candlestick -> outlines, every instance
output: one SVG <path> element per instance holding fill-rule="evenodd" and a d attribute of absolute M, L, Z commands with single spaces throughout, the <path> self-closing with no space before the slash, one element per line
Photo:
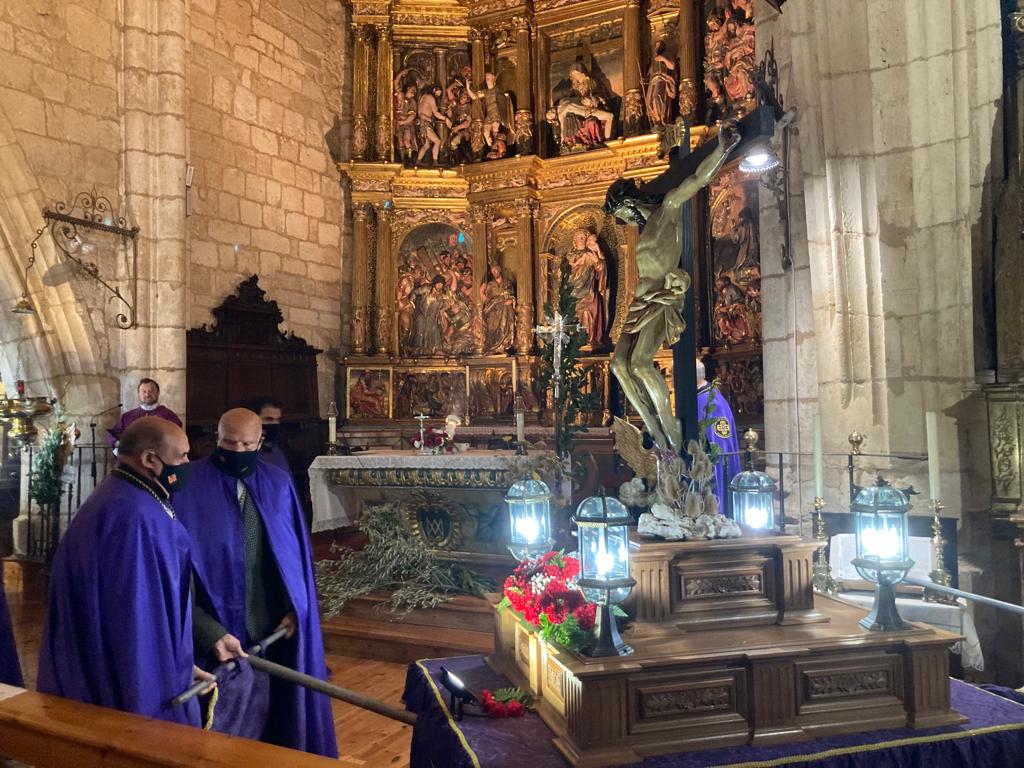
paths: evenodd
<path fill-rule="evenodd" d="M 815 497 L 823 497 L 823 458 L 822 435 L 820 415 L 815 414 L 813 418 L 814 463 Z"/>
<path fill-rule="evenodd" d="M 816 591 L 827 594 L 834 594 L 837 590 L 837 584 L 831 572 L 831 567 L 825 551 L 829 543 L 825 521 L 823 516 L 824 500 L 820 495 L 814 499 L 814 512 L 816 519 L 815 539 L 818 544 L 815 562 L 812 568 L 812 588 Z"/>
<path fill-rule="evenodd" d="M 929 493 L 931 499 L 941 499 L 940 476 L 940 460 L 938 442 L 938 430 L 937 413 L 929 410 L 926 414 L 926 432 L 928 461 Z"/>
<path fill-rule="evenodd" d="M 336 404 L 333 400 L 330 404 L 327 412 L 328 416 L 328 443 L 333 446 L 337 441 L 337 413 L 338 413 Z"/>
<path fill-rule="evenodd" d="M 514 356 L 512 359 L 512 386 L 513 396 L 515 396 L 518 392 L 517 360 Z"/>

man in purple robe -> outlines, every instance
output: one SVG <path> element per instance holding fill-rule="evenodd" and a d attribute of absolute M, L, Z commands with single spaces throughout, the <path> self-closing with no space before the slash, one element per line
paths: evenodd
<path fill-rule="evenodd" d="M 280 401 L 268 396 L 261 396 L 252 400 L 248 407 L 260 417 L 263 427 L 263 433 L 264 439 L 259 452 L 260 459 L 280 468 L 290 475 L 291 469 L 287 456 L 281 446 L 283 407 Z"/>
<path fill-rule="evenodd" d="M 327 674 L 312 565 L 311 547 L 303 513 L 289 475 L 258 457 L 263 428 L 259 416 L 250 410 L 238 408 L 224 413 L 218 425 L 218 444 L 211 457 L 193 463 L 189 487 L 175 497 L 175 506 L 193 538 L 193 562 L 207 598 L 199 602 L 195 631 L 197 657 L 210 666 L 241 655 L 242 650 L 284 626 L 290 634 L 268 649 L 268 658 L 306 674 L 325 679 Z M 266 718 L 258 732 L 263 741 L 331 757 L 338 757 L 330 699 L 325 696 L 275 678 L 268 685 L 251 685 L 244 695 L 255 697 L 270 695 L 264 707 L 257 703 L 243 708 L 244 722 L 219 721 L 215 713 L 213 729 L 238 735 L 254 732 L 253 717 Z"/>
<path fill-rule="evenodd" d="M 170 409 L 158 403 L 160 392 L 159 384 L 154 380 L 147 377 L 140 380 L 137 390 L 139 406 L 122 414 L 115 426 L 108 430 L 108 441 L 111 447 L 115 449 L 118 447 L 118 440 L 126 428 L 135 421 L 146 416 L 155 416 L 168 421 L 180 427 L 182 423 L 179 417 Z"/>
<path fill-rule="evenodd" d="M 696 363 L 697 395 L 697 413 L 700 420 L 708 420 L 706 435 L 709 443 L 718 446 L 723 454 L 733 454 L 721 456 L 714 465 L 715 483 L 715 494 L 719 499 L 723 513 L 732 518 L 731 497 L 728 488 L 732 478 L 741 470 L 738 439 L 733 415 L 730 406 L 719 390 L 706 381 L 705 365 L 698 359 Z"/>
<path fill-rule="evenodd" d="M 14 638 L 12 625 L 3 584 L 2 573 L 0 573 L 0 683 L 23 688 L 24 683 Z"/>
<path fill-rule="evenodd" d="M 178 520 L 169 500 L 169 491 L 181 486 L 187 478 L 189 443 L 182 429 L 160 418 L 143 418 L 130 425 L 121 436 L 119 463 L 79 509 L 58 547 L 51 567 L 48 613 L 39 660 L 38 691 L 183 724 L 200 726 L 198 702 L 194 700 L 184 707 L 171 707 L 170 700 L 191 685 L 195 678 L 214 679 L 193 665 L 192 620 L 189 594 L 192 572 L 189 535 Z"/>

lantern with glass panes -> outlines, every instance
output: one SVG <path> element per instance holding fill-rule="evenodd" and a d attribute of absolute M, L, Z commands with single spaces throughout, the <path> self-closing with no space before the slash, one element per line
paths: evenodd
<path fill-rule="evenodd" d="M 550 507 L 551 491 L 544 482 L 533 479 L 523 479 L 513 484 L 505 496 L 508 507 L 510 530 L 510 541 L 508 548 L 515 558 L 520 561 L 537 556 L 550 550 L 554 543 L 551 536 Z"/>
<path fill-rule="evenodd" d="M 578 584 L 588 600 L 598 605 L 595 646 L 591 655 L 596 657 L 632 654 L 632 648 L 624 643 L 618 631 L 613 606 L 625 600 L 636 581 L 629 576 L 629 560 L 628 523 L 632 522 L 628 510 L 619 500 L 605 496 L 602 488 L 600 495 L 587 498 L 578 507 L 574 521 L 577 527 L 580 568 Z"/>
<path fill-rule="evenodd" d="M 899 616 L 895 601 L 895 586 L 904 579 L 914 564 L 909 555 L 908 517 L 910 504 L 906 495 L 879 477 L 875 485 L 860 488 L 850 508 L 855 517 L 856 547 L 857 557 L 852 561 L 861 577 L 877 584 L 875 600 L 871 613 L 860 622 L 861 626 L 872 631 L 892 631 L 910 628 Z"/>

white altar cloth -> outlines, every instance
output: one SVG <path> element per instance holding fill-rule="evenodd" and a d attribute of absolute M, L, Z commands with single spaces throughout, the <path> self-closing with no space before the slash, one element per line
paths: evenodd
<path fill-rule="evenodd" d="M 517 457 L 513 451 L 468 450 L 460 453 L 430 455 L 404 450 L 373 450 L 345 456 L 318 456 L 309 468 L 310 487 L 313 507 L 312 531 L 316 532 L 330 530 L 353 525 L 358 515 L 358 502 L 353 490 L 343 485 L 331 482 L 328 476 L 332 470 L 403 470 L 413 473 L 419 470 L 471 471 L 476 470 L 506 471 L 514 467 Z M 391 483 L 383 478 L 378 487 L 393 488 Z M 393 490 L 397 499 L 403 490 Z M 417 486 L 403 483 L 403 487 L 413 488 Z M 411 475 L 408 480 L 415 480 Z"/>

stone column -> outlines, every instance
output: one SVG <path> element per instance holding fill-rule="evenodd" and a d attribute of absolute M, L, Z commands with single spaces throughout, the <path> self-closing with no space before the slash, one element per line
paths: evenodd
<path fill-rule="evenodd" d="M 392 119 L 393 69 L 390 27 L 386 24 L 376 25 L 378 39 L 376 68 L 377 92 L 375 148 L 377 159 L 384 161 L 393 160 Z"/>
<path fill-rule="evenodd" d="M 395 310 L 394 266 L 392 256 L 391 224 L 392 210 L 389 203 L 379 203 L 375 205 L 377 217 L 376 302 L 376 314 L 374 325 L 376 340 L 376 352 L 381 355 L 388 355 L 396 350 L 395 325 L 392 321 Z"/>
<path fill-rule="evenodd" d="M 517 262 L 516 266 L 517 320 L 516 348 L 519 355 L 528 355 L 532 348 L 533 334 L 534 309 L 532 301 L 533 295 L 533 244 L 534 220 L 537 209 L 536 203 L 531 200 L 518 201 L 516 205 Z"/>
<path fill-rule="evenodd" d="M 354 55 L 353 60 L 353 112 L 352 145 L 353 159 L 360 160 L 365 159 L 369 148 L 368 101 L 368 87 L 370 75 L 370 47 L 369 42 L 370 28 L 362 24 L 353 24 Z"/>
<path fill-rule="evenodd" d="M 625 135 L 631 136 L 640 133 L 644 110 L 640 79 L 640 0 L 628 0 L 624 9 L 623 30 L 623 70 L 624 110 L 623 109 Z"/>
<path fill-rule="evenodd" d="M 697 108 L 697 80 L 699 68 L 699 47 L 698 32 L 699 14 L 696 0 L 680 0 L 678 53 L 679 51 L 679 114 L 692 124 L 695 120 Z"/>
<path fill-rule="evenodd" d="M 447 84 L 447 64 L 446 57 L 447 49 L 443 47 L 435 47 L 433 50 L 435 61 L 435 82 L 444 89 Z"/>
<path fill-rule="evenodd" d="M 488 264 L 487 241 L 487 218 L 484 206 L 474 205 L 469 208 L 470 234 L 473 249 L 472 256 L 472 266 L 475 284 L 474 294 L 473 292 L 475 327 L 474 346 L 476 354 L 484 354 L 484 342 L 482 308 L 482 302 L 479 289 L 487 279 Z"/>
<path fill-rule="evenodd" d="M 353 211 L 354 224 L 353 229 L 353 251 L 357 265 L 352 274 L 352 351 L 357 354 L 365 353 L 367 341 L 367 270 L 361 266 L 366 264 L 369 222 L 369 212 L 365 203 L 355 204 Z"/>
<path fill-rule="evenodd" d="M 515 30 L 516 52 L 516 89 L 517 107 L 515 115 L 515 134 L 517 150 L 520 155 L 532 153 L 534 144 L 532 104 L 532 88 L 531 26 L 529 20 L 523 17 L 514 17 L 513 22 Z"/>

